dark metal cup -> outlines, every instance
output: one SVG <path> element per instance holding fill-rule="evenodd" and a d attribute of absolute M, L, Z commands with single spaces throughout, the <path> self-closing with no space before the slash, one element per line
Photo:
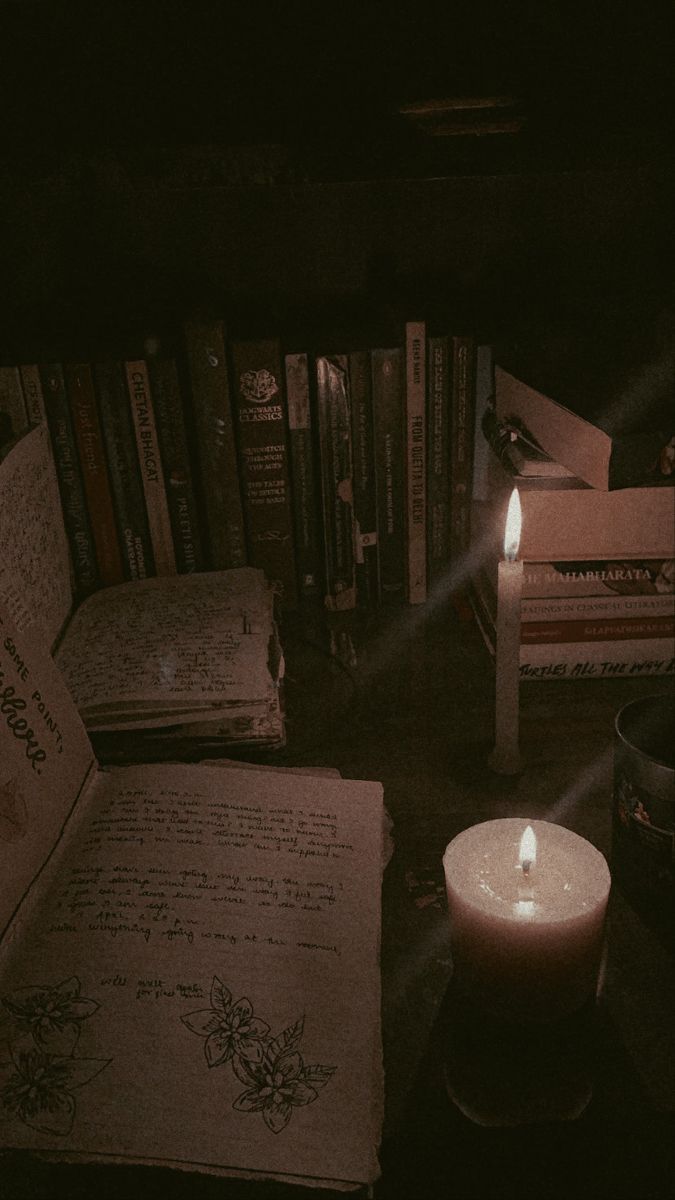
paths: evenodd
<path fill-rule="evenodd" d="M 615 718 L 615 732 L 612 858 L 612 877 L 639 913 L 671 947 L 675 948 L 675 694 L 647 696 L 624 705 Z"/>

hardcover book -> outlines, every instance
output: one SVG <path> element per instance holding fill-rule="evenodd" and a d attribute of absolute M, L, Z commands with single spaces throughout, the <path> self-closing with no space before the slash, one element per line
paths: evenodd
<path fill-rule="evenodd" d="M 109 360 L 94 364 L 94 375 L 116 519 L 123 556 L 125 576 L 128 580 L 142 579 L 155 574 L 153 551 L 132 415 L 128 399 L 123 363 Z"/>
<path fill-rule="evenodd" d="M 405 548 L 404 397 L 404 355 L 401 347 L 372 349 L 371 356 L 377 490 L 377 526 L 380 561 L 381 593 L 383 604 L 396 603 L 405 600 L 406 558 Z"/>
<path fill-rule="evenodd" d="M 0 366 L 0 415 L 3 419 L 0 428 L 0 443 L 6 442 L 19 435 L 28 427 L 29 422 L 19 368 L 15 366 Z"/>
<path fill-rule="evenodd" d="M 292 498 L 299 593 L 302 598 L 315 599 L 320 593 L 322 578 L 322 551 L 320 540 L 319 502 L 314 459 L 314 442 L 312 425 L 308 355 L 304 353 L 290 353 L 285 356 L 286 387 L 292 484 Z"/>
<path fill-rule="evenodd" d="M 190 321 L 184 329 L 188 368 L 188 380 L 199 470 L 202 506 L 206 516 L 206 546 L 210 567 L 220 569 L 243 566 L 247 563 L 244 521 L 223 321 L 216 318 Z"/>
<path fill-rule="evenodd" d="M 40 379 L 39 368 L 37 364 L 28 364 L 20 366 L 20 374 L 28 422 L 29 425 L 34 425 L 46 419 L 46 412 Z"/>
<path fill-rule="evenodd" d="M 370 351 L 365 350 L 351 352 L 348 357 L 350 386 L 354 517 L 354 541 L 357 596 L 357 604 L 367 610 L 376 610 L 380 601 L 379 545 L 377 531 L 377 491 Z"/>
<path fill-rule="evenodd" d="M 136 441 L 153 551 L 155 571 L 158 576 L 172 575 L 176 573 L 176 561 L 163 468 L 161 460 L 153 402 L 146 363 L 143 359 L 125 362 L 128 394 L 136 437 Z"/>
<path fill-rule="evenodd" d="M 430 588 L 441 579 L 448 569 L 450 558 L 450 364 L 447 335 L 431 336 L 428 341 L 427 394 L 427 553 L 428 581 Z"/>
<path fill-rule="evenodd" d="M 113 506 L 113 502 L 91 368 L 87 363 L 72 363 L 65 366 L 66 386 L 78 450 L 83 482 L 102 585 L 120 584 L 124 577 L 121 553 Z"/>
<path fill-rule="evenodd" d="M 345 1189 L 374 1183 L 383 1110 L 379 956 L 384 823 L 381 785 L 319 774 L 206 764 L 172 764 L 98 768 L 88 738 L 57 669 L 30 632 L 21 632 L 0 605 L 0 1003 L 0 1144 L 7 1149 L 33 1152 L 49 1159 L 165 1168 Z M 15 717 L 25 711 L 30 737 Z"/>
<path fill-rule="evenodd" d="M 348 610 L 356 607 L 356 580 L 354 542 L 353 482 L 349 369 L 347 355 L 317 356 L 316 362 L 317 384 L 317 417 L 324 537 L 326 586 L 324 601 L 327 608 L 333 610 Z"/>
<path fill-rule="evenodd" d="M 424 603 L 426 599 L 427 575 L 426 547 L 427 525 L 426 470 L 426 327 L 424 321 L 408 321 L 406 325 L 406 488 L 407 599 L 410 604 Z"/>
<path fill-rule="evenodd" d="M 451 492 L 450 553 L 451 562 L 455 563 L 468 549 L 470 542 L 470 529 L 473 457 L 475 348 L 473 339 L 465 334 L 451 337 L 452 359 L 450 457 L 450 488 Z"/>
<path fill-rule="evenodd" d="M 74 609 L 67 548 L 55 474 L 44 426 L 38 426 L 23 437 L 0 464 L 0 546 L 7 548 L 0 573 L 0 594 L 20 629 L 50 647 L 82 717 L 90 730 L 118 733 L 117 746 L 139 745 L 142 733 L 175 738 L 208 738 L 222 745 L 280 745 L 284 739 L 281 681 L 283 665 L 275 618 L 273 594 L 261 571 L 250 568 L 149 579 L 100 589 Z"/>
<path fill-rule="evenodd" d="M 190 573 L 203 570 L 205 566 L 189 449 L 177 367 L 174 358 L 153 355 L 147 359 L 147 364 L 154 411 L 177 567 L 178 573 Z"/>
<path fill-rule="evenodd" d="M 236 342 L 231 346 L 234 383 L 233 408 L 237 434 L 238 458 L 244 508 L 249 563 L 263 570 L 276 589 L 285 608 L 293 608 L 297 602 L 297 586 L 287 432 L 287 422 L 283 363 L 278 339 L 244 342 Z"/>
<path fill-rule="evenodd" d="M 93 535 L 86 502 L 72 419 L 67 397 L 64 375 L 61 363 L 40 365 L 40 376 L 58 481 L 63 517 L 70 547 L 78 594 L 82 595 L 92 591 L 100 582 L 99 568 L 96 558 Z"/>

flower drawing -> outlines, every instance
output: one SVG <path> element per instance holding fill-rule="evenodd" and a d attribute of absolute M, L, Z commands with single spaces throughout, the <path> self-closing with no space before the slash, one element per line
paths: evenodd
<path fill-rule="evenodd" d="M 277 1057 L 266 1055 L 261 1064 L 248 1063 L 242 1060 L 235 1060 L 232 1065 L 236 1075 L 248 1088 L 234 1100 L 233 1106 L 236 1110 L 244 1112 L 261 1111 L 266 1125 L 274 1133 L 279 1133 L 289 1123 L 293 1107 L 307 1105 L 317 1099 L 317 1087 L 325 1085 L 335 1068 L 316 1068 L 312 1086 L 308 1081 L 308 1071 L 313 1070 L 305 1067 L 302 1057 L 297 1051 L 282 1051 Z"/>
<path fill-rule="evenodd" d="M 33 1129 L 58 1135 L 66 1135 L 71 1131 L 76 1109 L 74 1091 L 95 1077 L 111 1060 L 106 1060 L 49 1055 L 35 1047 L 14 1047 L 11 1052 L 12 1062 L 0 1063 L 0 1105 L 11 1115 L 16 1116 Z"/>
<path fill-rule="evenodd" d="M 186 1015 L 181 1018 L 186 1027 L 199 1036 L 205 1038 L 204 1052 L 209 1067 L 214 1067 L 230 1061 L 234 1056 L 253 1062 L 261 1062 L 263 1057 L 263 1042 L 269 1032 L 269 1024 L 254 1016 L 251 1002 L 245 998 L 233 1002 L 232 995 L 219 978 L 214 975 L 210 994 L 211 1008 L 199 1010 Z"/>
<path fill-rule="evenodd" d="M 17 989 L 2 999 L 2 1004 L 13 1020 L 19 1034 L 30 1034 L 37 1048 L 49 1054 L 58 1055 L 71 1055 L 79 1038 L 81 1022 L 92 1015 L 99 1007 L 97 1002 L 80 996 L 80 980 L 73 976 L 53 987 L 39 985 Z"/>
<path fill-rule="evenodd" d="M 235 1076 L 247 1087 L 235 1099 L 232 1107 L 239 1112 L 259 1112 L 270 1132 L 278 1134 L 288 1125 L 294 1108 L 307 1105 L 317 1100 L 319 1091 L 330 1079 L 337 1068 L 318 1064 L 307 1066 L 297 1048 L 304 1029 L 304 1016 L 274 1037 L 270 1036 L 268 1023 L 254 1016 L 250 1000 L 243 999 L 233 1003 L 231 994 L 218 977 L 214 975 L 211 990 L 211 1008 L 196 1011 L 183 1016 L 181 1020 L 189 1030 L 205 1039 L 205 1055 L 209 1067 L 230 1062 Z"/>

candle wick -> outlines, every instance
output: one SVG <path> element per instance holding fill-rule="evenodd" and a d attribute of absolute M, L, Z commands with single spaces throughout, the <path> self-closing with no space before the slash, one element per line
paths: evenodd
<path fill-rule="evenodd" d="M 531 860 L 527 859 L 522 862 L 522 871 L 525 876 L 529 876 L 531 865 Z"/>

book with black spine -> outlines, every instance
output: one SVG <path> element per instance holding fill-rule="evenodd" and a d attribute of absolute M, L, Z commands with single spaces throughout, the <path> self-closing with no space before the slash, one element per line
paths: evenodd
<path fill-rule="evenodd" d="M 430 589 L 446 575 L 450 561 L 450 374 L 451 367 L 447 335 L 432 335 L 428 340 L 427 373 L 427 560 L 428 582 Z"/>
<path fill-rule="evenodd" d="M 0 366 L 0 412 L 3 416 L 3 428 L 0 435 L 6 442 L 18 436 L 28 428 L 29 422 L 19 368 L 15 366 Z"/>
<path fill-rule="evenodd" d="M 146 361 L 142 359 L 126 360 L 125 367 L 128 393 L 136 439 L 137 448 L 152 544 L 156 575 L 161 576 L 176 574 L 176 561 L 170 517 L 152 396 Z"/>
<path fill-rule="evenodd" d="M 375 611 L 380 604 L 380 575 L 377 524 L 377 489 L 373 411 L 371 362 L 369 349 L 350 352 L 348 357 L 350 378 L 355 552 L 356 568 L 357 605 L 367 611 Z"/>
<path fill-rule="evenodd" d="M 286 391 L 288 414 L 288 429 L 292 487 L 292 497 L 299 594 L 302 599 L 315 600 L 320 596 L 323 574 L 321 536 L 317 479 L 310 384 L 310 367 L 308 353 L 303 352 L 285 354 Z"/>
<path fill-rule="evenodd" d="M 473 337 L 463 334 L 451 337 L 452 361 L 450 459 L 451 516 L 450 531 L 450 556 L 452 565 L 457 565 L 469 548 L 470 534 L 474 425 L 474 393 L 475 347 Z"/>
<path fill-rule="evenodd" d="M 407 575 L 406 598 L 410 604 L 425 603 L 427 591 L 427 565 L 426 428 L 426 326 L 424 321 L 408 321 L 405 326 L 406 344 L 406 383 L 405 387 L 406 435 L 406 524 Z"/>
<path fill-rule="evenodd" d="M 122 582 L 124 578 L 123 563 L 99 415 L 91 366 L 87 363 L 67 363 L 64 367 L 66 386 L 78 450 L 83 483 L 102 584 L 108 586 Z"/>
<path fill-rule="evenodd" d="M 126 580 L 142 579 L 153 576 L 156 572 L 132 414 L 128 399 L 124 367 L 120 361 L 107 360 L 94 363 L 94 377 L 118 530 Z"/>
<path fill-rule="evenodd" d="M 32 363 L 20 365 L 20 376 L 27 416 L 29 425 L 39 424 L 40 420 L 46 420 L 46 414 L 38 364 Z"/>
<path fill-rule="evenodd" d="M 347 355 L 316 356 L 316 404 L 325 555 L 325 607 L 333 611 L 345 611 L 356 608 L 356 574 L 355 565 L 349 365 Z"/>
<path fill-rule="evenodd" d="M 404 440 L 405 418 L 404 404 L 405 373 L 404 350 L 400 347 L 380 348 L 371 350 L 372 384 L 377 490 L 377 525 L 380 565 L 381 596 L 383 605 L 396 604 L 404 601 L 406 593 L 405 495 L 405 445 Z"/>
<path fill-rule="evenodd" d="M 100 585 L 100 576 L 91 524 L 87 506 L 72 419 L 68 401 L 62 363 L 40 364 L 40 375 L 66 530 L 68 536 L 78 593 L 84 595 Z"/>
<path fill-rule="evenodd" d="M 223 569 L 245 565 L 247 561 L 246 538 L 231 389 L 226 350 L 225 324 L 218 318 L 203 317 L 190 320 L 183 329 L 188 368 L 186 382 L 190 400 L 197 456 L 199 488 L 202 508 L 205 515 L 205 550 L 208 563 L 212 568 Z"/>
<path fill-rule="evenodd" d="M 205 565 L 191 458 L 187 435 L 182 396 L 175 358 L 154 354 L 148 356 L 147 364 L 171 526 L 177 571 L 181 574 L 204 570 Z"/>
<path fill-rule="evenodd" d="M 246 533 L 248 563 L 263 570 L 278 592 L 283 608 L 295 608 L 298 598 L 288 444 L 284 367 L 279 339 L 235 340 L 231 345 L 233 372 L 233 411 L 237 432 L 237 448 Z"/>

